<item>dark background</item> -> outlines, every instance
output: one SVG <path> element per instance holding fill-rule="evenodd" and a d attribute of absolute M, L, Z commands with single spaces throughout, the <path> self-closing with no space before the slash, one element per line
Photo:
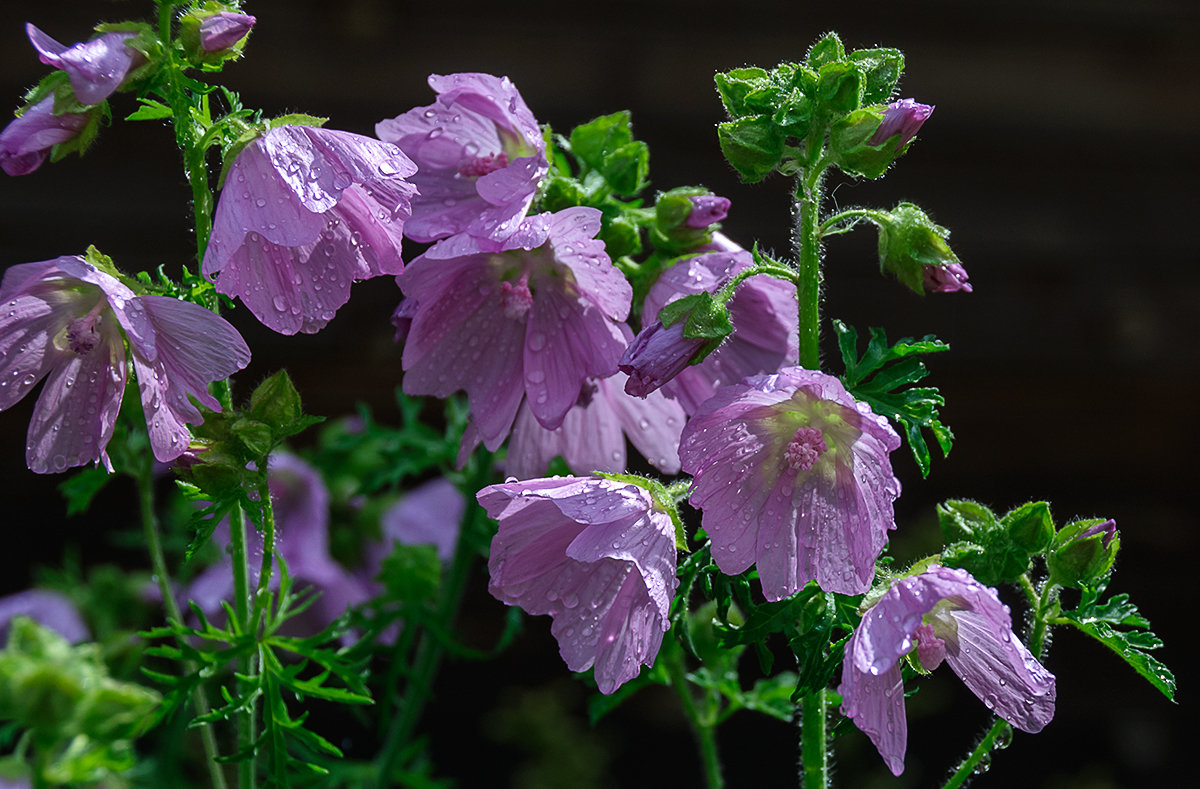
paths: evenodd
<path fill-rule="evenodd" d="M 979 785 L 1066 787 L 1172 786 L 1194 761 L 1186 751 L 1195 733 L 1194 654 L 1198 362 L 1193 324 L 1200 306 L 1200 271 L 1195 250 L 1200 6 L 1190 0 L 1054 0 L 981 4 L 928 0 L 904 3 L 415 3 L 378 0 L 266 0 L 246 4 L 259 20 L 243 61 L 228 68 L 224 78 L 249 107 L 327 115 L 331 127 L 371 134 L 377 121 L 433 100 L 424 78 L 429 72 L 484 71 L 511 76 L 536 116 L 561 131 L 603 113 L 632 109 L 636 134 L 651 146 L 651 180 L 659 189 L 698 182 L 734 201 L 725 231 L 747 247 L 754 239 L 784 255 L 788 241 L 788 183 L 743 186 L 719 155 L 714 128 L 723 112 L 711 84 L 714 70 L 800 59 L 819 34 L 836 28 L 849 48 L 895 46 L 908 56 L 900 93 L 938 107 L 911 150 L 882 182 L 838 182 L 830 205 L 917 203 L 953 232 L 952 244 L 970 272 L 975 293 L 919 297 L 877 274 L 874 232 L 867 228 L 827 243 L 826 314 L 860 326 L 883 325 L 892 337 L 935 333 L 955 349 L 930 363 L 958 444 L 924 482 L 900 452 L 897 554 L 910 559 L 936 534 L 933 505 L 948 497 L 973 497 L 1002 511 L 1032 498 L 1049 500 L 1060 523 L 1078 516 L 1116 517 L 1124 543 L 1112 590 L 1129 592 L 1168 643 L 1158 654 L 1178 674 L 1179 705 L 1170 704 L 1105 649 L 1074 632 L 1058 632 L 1046 663 L 1058 676 L 1059 713 L 1042 735 L 1018 737 Z M 670 694 L 649 692 L 593 730 L 582 714 L 585 691 L 558 662 L 546 620 L 533 619 L 515 648 L 497 664 L 447 666 L 427 726 L 438 769 L 465 785 L 535 785 L 527 770 L 550 758 L 576 766 L 571 786 L 610 785 L 692 784 L 698 780 L 688 733 Z M 191 260 L 189 193 L 165 126 L 115 123 L 85 159 L 72 158 L 24 178 L 0 180 L 0 266 L 45 259 L 98 246 L 127 271 Z M 337 416 L 366 401 L 387 420 L 401 368 L 387 320 L 398 294 L 388 277 L 355 286 L 353 302 L 319 335 L 283 338 L 260 328 L 244 309 L 231 314 L 256 355 L 240 389 L 286 365 L 313 413 Z M 65 519 L 53 478 L 36 477 L 23 467 L 23 438 L 33 397 L 0 416 L 0 471 L 9 548 L 4 588 L 27 586 L 34 563 L 59 563 L 65 546 L 135 565 L 141 556 L 109 547 L 102 534 L 128 517 L 117 493 L 86 518 Z M 7 3 L 0 9 L 0 93 L 11 104 L 45 72 L 23 34 L 26 18 L 66 44 L 87 37 L 94 21 L 146 16 L 153 4 L 143 1 Z M 986 725 L 983 707 L 944 670 L 911 703 L 908 771 L 882 786 L 931 786 Z M 720 733 L 731 786 L 794 786 L 795 735 L 786 725 L 741 712 Z M 887 773 L 866 739 L 855 733 L 838 745 L 840 785 L 867 786 Z M 479 582 L 468 599 L 464 622 L 487 634 L 501 612 Z M 114 101 L 117 118 L 133 109 L 127 94 Z"/>

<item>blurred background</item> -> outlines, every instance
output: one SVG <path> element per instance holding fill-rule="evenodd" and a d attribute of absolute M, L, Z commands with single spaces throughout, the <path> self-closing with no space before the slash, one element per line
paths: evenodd
<path fill-rule="evenodd" d="M 882 181 L 837 181 L 828 208 L 913 201 L 949 230 L 976 291 L 920 298 L 879 275 L 872 228 L 830 239 L 826 249 L 826 314 L 860 327 L 885 326 L 890 338 L 936 334 L 954 350 L 929 362 L 958 442 L 923 481 L 904 450 L 895 463 L 903 484 L 894 552 L 903 560 L 918 556 L 937 538 L 934 505 L 950 497 L 975 498 L 1002 512 L 1032 498 L 1050 501 L 1058 523 L 1091 516 L 1116 518 L 1123 546 L 1111 592 L 1128 592 L 1167 643 L 1158 654 L 1177 674 L 1179 705 L 1172 705 L 1108 651 L 1075 632 L 1058 632 L 1046 663 L 1058 676 L 1058 716 L 1041 735 L 1018 736 L 978 785 L 1071 788 L 1176 785 L 1195 733 L 1195 568 L 1199 367 L 1194 325 L 1200 306 L 1200 261 L 1194 248 L 1200 90 L 1196 77 L 1200 8 L 1193 0 L 1018 0 L 989 4 L 912 0 L 904 4 L 791 2 L 423 3 L 376 0 L 250 0 L 244 8 L 259 18 L 243 59 L 222 77 L 250 108 L 330 116 L 330 127 L 372 135 L 375 122 L 432 101 L 427 74 L 482 70 L 511 77 L 538 119 L 561 132 L 603 113 L 632 109 L 635 135 L 649 144 L 654 187 L 702 184 L 734 203 L 723 230 L 741 243 L 788 253 L 790 184 L 779 178 L 744 186 L 720 156 L 714 126 L 724 117 L 711 80 L 715 70 L 801 59 L 818 35 L 836 29 L 848 48 L 897 46 L 908 60 L 899 95 L 938 106 L 914 145 Z M 642 786 L 699 782 L 689 733 L 670 693 L 649 689 L 594 728 L 586 722 L 586 690 L 559 662 L 547 619 L 531 619 L 516 645 L 496 663 L 446 665 L 425 727 L 439 772 L 465 786 Z M 77 254 L 93 243 L 126 271 L 177 266 L 194 255 L 188 190 L 166 126 L 117 122 L 104 131 L 86 159 L 71 158 L 25 177 L 0 179 L 0 266 Z M 399 294 L 389 277 L 356 285 L 351 303 L 317 336 L 281 337 L 261 328 L 244 309 L 229 315 L 254 350 L 253 366 L 237 378 L 242 392 L 280 366 L 291 372 L 310 412 L 334 417 L 368 402 L 382 421 L 394 417 L 401 359 L 388 320 Z M 107 490 L 89 516 L 68 519 L 53 477 L 36 477 L 23 466 L 24 435 L 33 397 L 0 414 L 0 480 L 10 547 L 4 559 L 3 592 L 27 587 L 35 564 L 60 564 L 65 551 L 141 566 L 141 553 L 106 542 L 105 531 L 132 516 L 132 488 Z M 893 781 L 865 737 L 853 733 L 838 744 L 840 786 L 932 786 L 985 728 L 986 712 L 949 672 L 939 672 L 911 702 L 908 771 Z M 93 23 L 151 16 L 150 0 L 52 2 L 0 6 L 0 97 L 12 108 L 45 71 L 23 33 L 28 20 L 65 44 L 87 38 Z M 719 734 L 730 785 L 795 786 L 796 732 L 787 725 L 743 711 Z M 462 623 L 485 646 L 503 612 L 478 578 L 467 599 Z M 114 96 L 117 118 L 133 110 L 131 96 Z M 840 365 L 828 330 L 825 357 Z"/>

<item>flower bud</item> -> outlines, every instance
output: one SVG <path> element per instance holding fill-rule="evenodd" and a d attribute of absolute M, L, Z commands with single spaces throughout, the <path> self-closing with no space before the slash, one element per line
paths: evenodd
<path fill-rule="evenodd" d="M 881 268 L 891 271 L 903 284 L 918 293 L 930 292 L 971 291 L 966 272 L 947 242 L 949 231 L 937 225 L 918 207 L 910 203 L 901 203 L 889 212 L 880 212 L 872 217 L 879 229 L 879 252 Z"/>
<path fill-rule="evenodd" d="M 912 141 L 923 124 L 933 112 L 935 106 L 921 104 L 909 98 L 889 104 L 884 111 L 884 119 L 868 143 L 877 146 L 899 135 L 893 150 L 898 150 Z"/>
<path fill-rule="evenodd" d="M 968 280 L 967 272 L 960 263 L 951 263 L 946 265 L 937 265 L 927 264 L 923 266 L 923 281 L 926 292 L 940 293 L 960 291 L 971 293 L 973 289 Z"/>
<path fill-rule="evenodd" d="M 643 329 L 626 349 L 618 365 L 619 369 L 630 376 L 624 390 L 630 395 L 644 397 L 675 377 L 689 365 L 701 361 L 719 346 L 733 331 L 727 306 L 706 291 L 675 300 L 661 309 L 657 321 Z"/>
<path fill-rule="evenodd" d="M 0 134 L 0 167 L 10 176 L 26 175 L 36 170 L 44 163 L 54 146 L 77 138 L 87 127 L 92 118 L 91 113 L 65 113 L 57 116 L 53 112 L 54 98 L 47 96 L 8 124 Z"/>
<path fill-rule="evenodd" d="M 216 53 L 228 50 L 248 35 L 257 20 L 254 16 L 235 12 L 221 12 L 203 19 L 199 27 L 200 48 L 209 53 Z"/>
<path fill-rule="evenodd" d="M 683 224 L 690 228 L 703 229 L 726 218 L 730 207 L 730 199 L 710 194 L 693 196 L 688 198 L 692 206 L 692 210 Z"/>
<path fill-rule="evenodd" d="M 1120 540 L 1114 520 L 1091 519 L 1074 522 L 1063 527 L 1056 537 L 1047 556 L 1047 564 L 1051 582 L 1068 587 L 1078 587 L 1093 584 L 1102 578 L 1111 569 L 1120 546 Z"/>

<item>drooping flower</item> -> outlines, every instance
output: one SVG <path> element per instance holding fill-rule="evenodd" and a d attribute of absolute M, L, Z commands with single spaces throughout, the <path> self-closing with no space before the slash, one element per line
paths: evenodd
<path fill-rule="evenodd" d="M 968 275 L 964 267 L 959 263 L 951 263 L 944 265 L 925 264 L 922 269 L 925 291 L 937 293 L 961 291 L 970 293 L 973 289 L 968 280 Z"/>
<path fill-rule="evenodd" d="M 221 406 L 207 391 L 207 383 L 227 377 L 247 364 L 251 355 L 243 339 L 227 321 L 197 305 L 157 295 L 138 296 L 116 278 L 75 255 L 53 260 L 12 266 L 5 272 L 0 292 L 0 411 L 12 406 L 48 375 L 29 427 L 26 456 L 30 469 L 40 474 L 98 461 L 111 468 L 104 448 L 112 436 L 126 381 L 126 342 L 131 353 L 155 457 L 162 462 L 173 460 L 185 451 L 191 438 L 186 425 L 204 421 L 190 397 L 216 411 Z"/>
<path fill-rule="evenodd" d="M 10 176 L 26 175 L 38 169 L 45 161 L 54 146 L 72 140 L 81 134 L 91 120 L 90 113 L 64 113 L 60 115 L 53 115 L 53 96 L 47 96 L 8 124 L 0 134 L 0 167 Z"/>
<path fill-rule="evenodd" d="M 889 104 L 884 111 L 884 119 L 876 131 L 868 141 L 870 145 L 880 145 L 898 134 L 900 136 L 895 146 L 898 150 L 913 140 L 925 121 L 929 118 L 935 108 L 935 105 L 924 105 L 908 97 Z"/>
<path fill-rule="evenodd" d="M 256 18 L 252 15 L 227 11 L 206 16 L 199 24 L 199 38 L 200 48 L 206 53 L 216 53 L 228 50 L 248 35 L 256 22 Z"/>
<path fill-rule="evenodd" d="M 31 23 L 27 23 L 26 31 L 30 41 L 38 52 L 41 63 L 66 71 L 75 96 L 82 104 L 97 105 L 119 88 L 129 72 L 145 61 L 143 55 L 125 44 L 137 34 L 130 32 L 114 32 L 104 33 L 88 41 L 66 46 L 52 38 Z"/>
<path fill-rule="evenodd" d="M 270 456 L 268 481 L 275 518 L 276 546 L 287 564 L 289 574 L 297 591 L 310 587 L 321 595 L 309 607 L 286 625 L 288 633 L 305 636 L 317 633 L 343 614 L 349 606 L 363 602 L 372 595 L 368 584 L 341 566 L 329 553 L 329 513 L 330 495 L 319 472 L 300 458 L 285 452 L 277 452 Z M 219 618 L 222 610 L 221 601 L 233 601 L 234 583 L 231 564 L 222 561 L 204 571 L 189 586 L 186 595 L 209 616 Z M 251 587 L 257 584 L 263 546 L 261 539 L 250 538 L 248 542 Z M 214 533 L 214 539 L 223 545 L 228 543 L 228 523 L 223 522 Z M 278 588 L 280 575 L 277 569 L 271 578 L 272 588 Z"/>
<path fill-rule="evenodd" d="M 11 621 L 18 616 L 28 617 L 42 625 L 56 632 L 71 643 L 78 643 L 89 638 L 89 632 L 77 609 L 67 596 L 59 592 L 42 589 L 28 589 L 0 598 L 0 646 L 7 642 L 8 634 Z"/>
<path fill-rule="evenodd" d="M 401 242 L 414 188 L 406 179 L 417 168 L 397 147 L 360 135 L 314 127 L 285 125 L 267 131 L 239 152 L 227 174 L 214 219 L 213 227 L 202 270 L 222 294 L 240 298 L 262 323 L 281 334 L 318 332 L 348 300 L 352 281 L 402 272 Z"/>
<path fill-rule="evenodd" d="M 739 285 L 728 305 L 734 333 L 698 365 L 684 364 L 675 376 L 660 375 L 655 378 L 667 378 L 662 390 L 667 396 L 677 399 L 688 413 L 693 413 L 723 384 L 735 383 L 750 375 L 772 372 L 797 359 L 797 311 L 794 285 L 765 275 L 748 278 Z M 663 272 L 646 297 L 643 308 L 643 320 L 648 321 L 659 313 L 663 307 L 681 297 L 705 291 L 714 293 L 732 277 L 752 264 L 751 254 L 719 233 L 714 235 L 714 243 L 694 257 L 680 261 Z"/>
<path fill-rule="evenodd" d="M 407 299 L 415 300 L 416 308 L 403 351 L 405 393 L 445 397 L 459 389 L 467 391 L 474 427 L 488 449 L 495 450 L 508 434 L 523 397 L 541 426 L 557 428 L 577 401 L 587 379 L 612 375 L 626 343 L 619 324 L 628 314 L 632 289 L 604 252 L 604 243 L 594 238 L 600 227 L 600 212 L 591 208 L 580 207 L 525 218 L 510 237 L 499 243 L 463 234 L 439 242 L 414 261 L 397 280 Z"/>
<path fill-rule="evenodd" d="M 517 605 L 532 615 L 549 614 L 553 619 L 551 630 L 559 644 L 561 656 L 572 671 L 584 671 L 594 666 L 596 684 L 607 695 L 638 674 L 641 665 L 652 665 L 668 628 L 669 605 L 677 585 L 674 531 L 670 517 L 656 505 L 649 493 L 639 486 L 591 477 L 567 477 L 492 485 L 481 490 L 476 498 L 500 524 L 489 555 L 490 593 L 508 605 Z"/>
<path fill-rule="evenodd" d="M 619 372 L 607 378 L 590 379 L 584 386 L 576 405 L 569 410 L 558 428 L 547 429 L 538 422 L 526 402 L 518 412 L 508 447 L 506 472 L 519 478 L 530 478 L 546 473 L 549 463 L 557 456 L 562 456 L 568 467 L 577 474 L 593 472 L 620 473 L 627 468 L 626 436 L 655 469 L 665 474 L 676 474 L 679 470 L 678 446 L 686 415 L 680 405 L 659 392 L 650 393 L 645 399 L 632 396 L 623 391 L 627 375 Z"/>
<path fill-rule="evenodd" d="M 683 471 L 695 476 L 691 503 L 703 510 L 703 525 L 712 540 L 712 556 L 722 571 L 733 576 L 756 562 L 765 597 L 773 601 L 788 597 L 814 578 L 824 591 L 856 595 L 867 591 L 874 577 L 875 562 L 894 524 L 892 505 L 901 488 L 892 471 L 888 454 L 900 446 L 900 438 L 885 420 L 851 397 L 837 378 L 817 371 L 790 366 L 772 375 L 750 376 L 740 383 L 722 387 L 693 414 L 683 432 L 680 449 Z"/>
<path fill-rule="evenodd" d="M 846 645 L 841 685 L 842 709 L 869 736 L 894 776 L 903 772 L 907 735 L 900 658 L 915 647 L 922 667 L 931 671 L 945 660 L 964 683 L 993 712 L 1020 730 L 1036 734 L 1053 718 L 1055 703 L 1055 676 L 1045 669 L 1013 633 L 1010 614 L 991 588 L 984 587 L 965 571 L 935 566 L 923 573 L 895 583 L 867 613 Z"/>
<path fill-rule="evenodd" d="M 412 179 L 420 194 L 413 199 L 412 218 L 404 230 L 410 238 L 424 243 L 463 232 L 497 241 L 511 233 L 530 207 L 538 185 L 548 170 L 544 138 L 532 113 L 509 78 L 477 73 L 463 73 L 430 76 L 428 82 L 439 95 L 435 103 L 377 123 L 376 134 L 382 139 L 396 144 L 419 164 L 419 171 Z"/>
<path fill-rule="evenodd" d="M 644 397 L 655 392 L 682 372 L 710 341 L 705 338 L 684 337 L 685 321 L 681 319 L 667 327 L 657 320 L 640 332 L 627 347 L 618 365 L 620 370 L 627 375 L 626 390 L 631 396 Z"/>

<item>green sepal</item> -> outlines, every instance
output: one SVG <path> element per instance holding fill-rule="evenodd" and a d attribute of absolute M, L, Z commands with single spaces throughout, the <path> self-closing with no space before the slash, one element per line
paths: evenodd
<path fill-rule="evenodd" d="M 829 136 L 829 154 L 833 163 L 846 174 L 874 179 L 882 176 L 890 165 L 907 147 L 898 151 L 890 139 L 876 146 L 868 143 L 884 119 L 882 112 L 875 108 L 862 108 L 850 112 L 833 123 Z"/>
<path fill-rule="evenodd" d="M 189 63 L 194 66 L 209 71 L 218 71 L 225 61 L 235 60 L 241 57 L 250 32 L 226 49 L 210 52 L 203 50 L 200 32 L 203 21 L 209 17 L 226 10 L 231 10 L 224 4 L 205 2 L 201 8 L 195 9 L 179 18 L 179 31 L 178 38 Z"/>
<path fill-rule="evenodd" d="M 769 74 L 765 69 L 755 67 L 733 69 L 727 72 L 718 72 L 714 76 L 717 91 L 726 110 L 730 117 L 735 119 L 759 114 L 769 108 L 762 105 L 748 106 L 748 96 L 762 91 L 770 86 Z"/>
<path fill-rule="evenodd" d="M 559 175 L 554 175 L 547 179 L 540 198 L 540 208 L 546 211 L 555 212 L 566 208 L 588 204 L 588 196 L 576 179 Z"/>
<path fill-rule="evenodd" d="M 1161 639 L 1149 630 L 1150 623 L 1129 600 L 1128 594 L 1115 595 L 1103 604 L 1098 602 L 1107 584 L 1103 579 L 1096 586 L 1084 586 L 1079 606 L 1073 611 L 1062 611 L 1062 619 L 1111 649 L 1168 699 L 1174 701 L 1176 683 L 1173 673 L 1160 661 L 1147 652 L 1163 646 Z"/>
<path fill-rule="evenodd" d="M 877 48 L 852 51 L 848 58 L 859 67 L 864 76 L 863 104 L 882 104 L 890 98 L 903 71 L 904 65 L 904 56 L 900 50 L 889 48 Z"/>
<path fill-rule="evenodd" d="M 806 61 L 811 68 L 818 70 L 829 64 L 844 60 L 846 56 L 845 48 L 837 33 L 832 31 L 827 33 L 814 43 L 807 54 Z"/>
<path fill-rule="evenodd" d="M 726 337 L 734 332 L 727 306 L 705 291 L 680 298 L 667 304 L 660 310 L 658 318 L 664 328 L 684 320 L 683 337 L 690 339 L 703 339 L 707 341 L 697 352 L 690 363 L 697 364 L 714 351 Z"/>
<path fill-rule="evenodd" d="M 760 181 L 780 165 L 784 152 L 785 136 L 770 117 L 746 117 L 718 124 L 718 139 L 724 156 L 739 174 L 744 182 L 751 183 Z"/>
<path fill-rule="evenodd" d="M 1034 502 L 1018 508 L 1001 519 L 991 510 L 980 503 L 968 500 L 949 500 L 937 506 L 939 524 L 948 545 L 942 552 L 942 564 L 966 570 L 984 585 L 993 586 L 1014 582 L 1029 570 L 1032 558 L 1039 551 L 1027 549 L 1030 542 L 1037 543 L 1042 537 L 1042 531 L 1049 522 L 1040 516 L 1042 502 Z M 1045 518 L 1049 518 L 1048 508 L 1044 510 Z"/>
<path fill-rule="evenodd" d="M 899 281 L 918 294 L 924 294 L 924 267 L 956 264 L 961 262 L 946 242 L 951 232 L 936 224 L 916 205 L 904 201 L 890 211 L 874 212 L 871 219 L 879 228 L 878 246 L 881 270 L 891 271 Z"/>
<path fill-rule="evenodd" d="M 940 528 L 946 541 L 950 543 L 969 541 L 982 544 L 1001 527 L 999 521 L 991 509 L 977 502 L 969 500 L 948 500 L 937 506 L 937 514 Z"/>
<path fill-rule="evenodd" d="M 1043 501 L 1031 501 L 1014 509 L 1002 517 L 999 524 L 1007 531 L 1014 543 L 1032 556 L 1041 554 L 1048 548 L 1055 535 L 1055 528 L 1048 503 Z"/>
<path fill-rule="evenodd" d="M 1104 578 L 1111 570 L 1120 547 L 1120 536 L 1114 529 L 1112 533 L 1102 532 L 1083 537 L 1087 530 L 1106 521 L 1100 518 L 1076 520 L 1064 526 L 1055 537 L 1046 558 L 1050 581 L 1061 586 L 1076 588 L 1094 585 Z"/>
<path fill-rule="evenodd" d="M 820 68 L 817 95 L 821 107 L 836 116 L 846 115 L 860 109 L 864 88 L 863 76 L 855 64 L 844 61 L 826 63 Z"/>
<path fill-rule="evenodd" d="M 271 448 L 283 440 L 299 433 L 311 426 L 324 420 L 324 418 L 304 414 L 299 395 L 286 371 L 279 370 L 261 383 L 251 395 L 248 410 L 249 417 L 268 426 L 270 430 Z"/>
<path fill-rule="evenodd" d="M 572 130 L 569 141 L 571 152 L 584 164 L 603 175 L 609 186 L 618 194 L 627 196 L 635 194 L 645 187 L 648 174 L 649 151 L 645 143 L 634 139 L 631 126 L 631 117 L 629 111 L 622 111 L 597 118 Z"/>
<path fill-rule="evenodd" d="M 635 256 L 641 253 L 642 247 L 640 227 L 635 219 L 625 214 L 617 214 L 613 215 L 605 213 L 602 217 L 602 227 L 597 237 L 604 242 L 606 251 L 612 258 Z"/>

